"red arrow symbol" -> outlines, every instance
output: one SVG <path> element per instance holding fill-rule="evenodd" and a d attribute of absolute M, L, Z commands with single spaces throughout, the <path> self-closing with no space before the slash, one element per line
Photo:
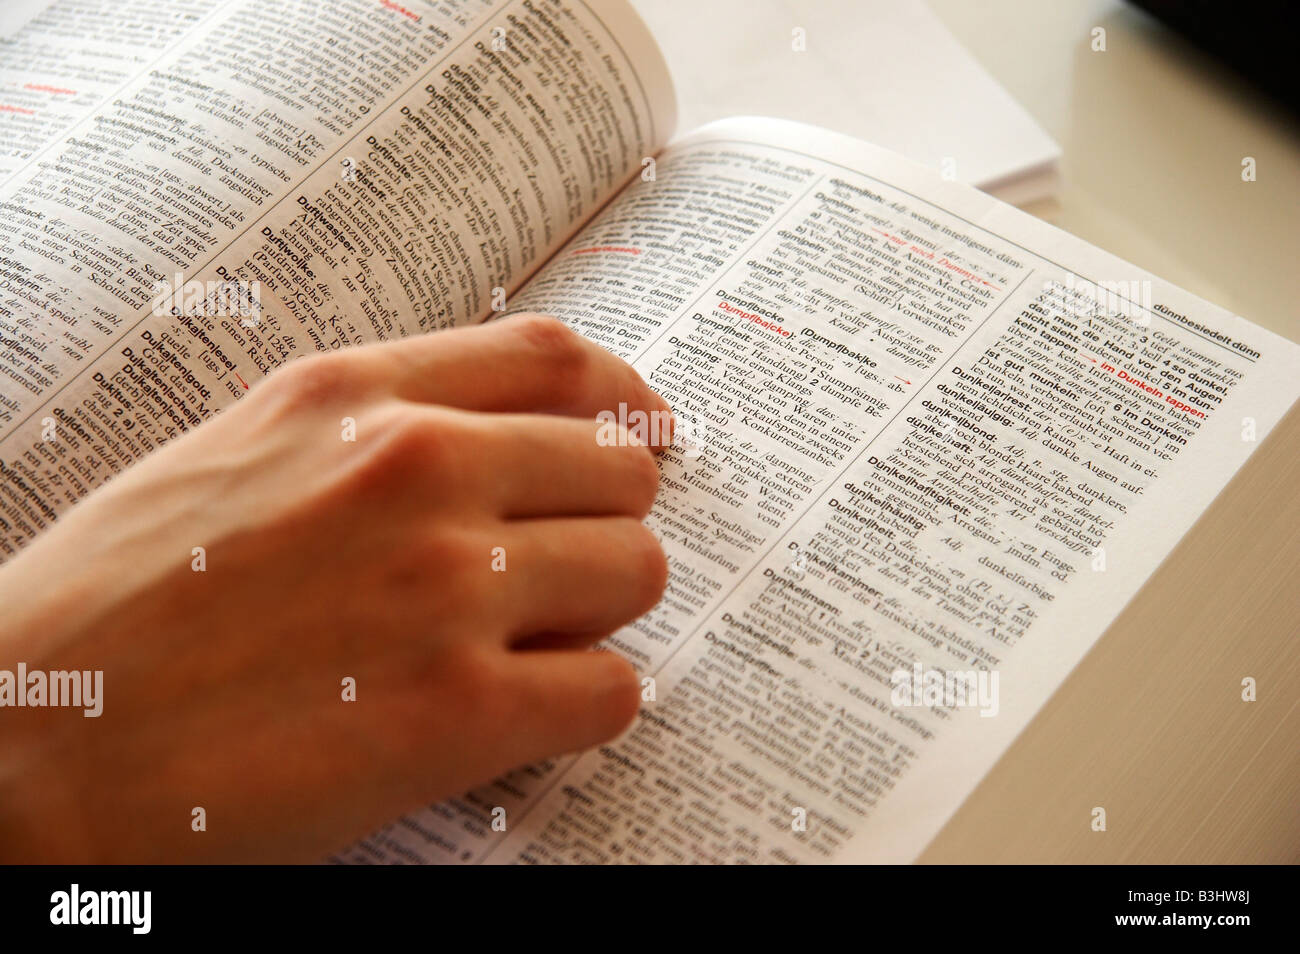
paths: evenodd
<path fill-rule="evenodd" d="M 910 386 L 913 383 L 908 380 L 895 375 L 895 379 L 902 381 Z"/>
<path fill-rule="evenodd" d="M 238 372 L 234 372 L 236 377 L 244 388 L 246 390 L 250 388 L 250 385 L 240 376 Z"/>

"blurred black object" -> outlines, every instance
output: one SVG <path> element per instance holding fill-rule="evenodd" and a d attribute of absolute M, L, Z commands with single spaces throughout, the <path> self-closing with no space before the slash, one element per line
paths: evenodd
<path fill-rule="evenodd" d="M 1296 28 L 1298 18 L 1296 0 L 1130 0 L 1133 5 L 1145 10 L 1273 96 L 1294 112 L 1300 112 L 1300 82 L 1295 57 Z"/>

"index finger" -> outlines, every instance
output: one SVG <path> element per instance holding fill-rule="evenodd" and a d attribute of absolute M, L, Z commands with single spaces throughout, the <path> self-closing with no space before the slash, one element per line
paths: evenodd
<path fill-rule="evenodd" d="M 544 413 L 591 418 L 602 412 L 620 414 L 620 405 L 631 412 L 672 414 L 667 402 L 649 387 L 627 362 L 579 335 L 554 318 L 527 313 L 466 328 L 444 331 L 375 346 L 372 354 L 387 364 L 395 377 L 397 397 L 474 411 Z M 652 444 L 660 446 L 665 442 L 649 434 Z"/>

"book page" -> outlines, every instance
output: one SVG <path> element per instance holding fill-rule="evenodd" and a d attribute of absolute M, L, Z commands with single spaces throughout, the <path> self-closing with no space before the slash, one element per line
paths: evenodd
<path fill-rule="evenodd" d="M 40 149 L 45 148 L 136 77 L 143 68 L 187 35 L 201 35 L 209 16 L 220 8 L 222 0 L 120 0 L 111 4 L 89 0 L 63 0 L 57 3 L 7 0 L 5 14 L 23 17 L 17 28 L 6 32 L 0 22 L 0 182 L 20 168 Z"/>
<path fill-rule="evenodd" d="M 205 16 L 160 50 L 115 63 L 137 71 L 87 112 L 51 121 L 63 131 L 41 146 L 35 130 L 0 191 L 0 561 L 18 550 L 70 504 L 154 448 L 239 400 L 260 377 L 297 356 L 482 320 L 616 192 L 671 135 L 675 102 L 662 60 L 637 17 L 622 0 L 345 0 L 225 1 L 217 4 L 131 5 L 139 32 Z M 67 0 L 63 29 L 97 21 L 79 5 Z M 19 31 L 29 58 L 48 46 L 46 34 Z M 5 124 L 0 141 L 19 141 L 15 127 Z M 86 68 L 73 56 L 61 68 Z"/>
<path fill-rule="evenodd" d="M 773 120 L 733 120 L 706 126 L 660 157 L 655 182 L 636 182 L 529 283 L 512 307 L 550 312 L 630 360 L 677 409 L 680 444 L 663 459 L 661 493 L 649 521 L 667 550 L 672 574 L 661 605 L 607 641 L 648 679 L 639 716 L 621 739 L 592 751 L 528 768 L 394 824 L 339 857 L 354 861 L 602 862 L 908 862 L 916 857 L 1300 394 L 1300 347 L 1023 214 L 881 150 L 814 128 Z"/>

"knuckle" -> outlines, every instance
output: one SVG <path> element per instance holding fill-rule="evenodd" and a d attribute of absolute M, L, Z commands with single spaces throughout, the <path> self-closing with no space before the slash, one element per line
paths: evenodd
<path fill-rule="evenodd" d="M 536 314 L 528 314 L 516 318 L 515 331 L 524 337 L 537 352 L 543 363 L 543 371 L 562 391 L 576 391 L 580 389 L 589 366 L 589 356 L 579 336 L 557 318 Z"/>
<path fill-rule="evenodd" d="M 393 547 L 386 559 L 385 576 L 386 591 L 398 598 L 416 601 L 436 618 L 450 624 L 471 620 L 479 614 L 486 596 L 480 575 L 468 572 L 476 563 L 475 546 L 465 535 L 444 526 L 434 527 L 424 523 L 417 523 L 401 531 L 400 544 Z"/>
<path fill-rule="evenodd" d="M 433 483 L 433 490 L 446 489 L 454 483 L 458 459 L 462 457 L 455 448 L 461 439 L 454 424 L 428 408 L 393 403 L 367 416 L 360 428 L 362 455 L 353 471 L 349 489 L 368 496 L 394 493 L 416 482 L 427 488 Z"/>
<path fill-rule="evenodd" d="M 640 408 L 645 411 L 647 424 L 655 425 L 659 420 L 654 414 L 654 408 L 644 400 L 649 388 L 641 373 L 628 362 L 611 354 L 617 364 L 618 372 L 618 384 L 622 393 L 635 397 Z M 653 434 L 653 425 L 648 433 Z"/>
<path fill-rule="evenodd" d="M 347 358 L 339 353 L 307 357 L 295 360 L 275 371 L 268 380 L 267 387 L 287 409 L 294 410 L 315 408 L 327 403 L 334 403 L 341 396 L 349 392 L 351 383 L 354 379 L 349 371 Z"/>
<path fill-rule="evenodd" d="M 426 477 L 430 475 L 448 475 L 456 461 L 462 457 L 467 440 L 463 430 L 451 416 L 429 407 L 399 406 L 389 413 L 389 419 L 382 436 L 376 447 L 376 454 L 383 463 Z"/>
<path fill-rule="evenodd" d="M 428 582 L 443 594 L 441 616 L 481 631 L 496 625 L 497 615 L 490 610 L 502 597 L 502 575 L 492 570 L 492 542 L 461 527 L 454 532 L 447 530 L 426 544 L 422 554 L 427 568 Z"/>
<path fill-rule="evenodd" d="M 510 328 L 543 351 L 572 349 L 577 343 L 577 336 L 559 319 L 552 316 L 534 313 L 513 316 L 510 320 Z"/>
<path fill-rule="evenodd" d="M 481 646 L 465 645 L 446 654 L 441 681 L 444 688 L 454 695 L 463 725 L 483 728 L 490 732 L 499 730 L 513 715 L 514 697 L 506 689 L 498 660 L 491 651 Z"/>

